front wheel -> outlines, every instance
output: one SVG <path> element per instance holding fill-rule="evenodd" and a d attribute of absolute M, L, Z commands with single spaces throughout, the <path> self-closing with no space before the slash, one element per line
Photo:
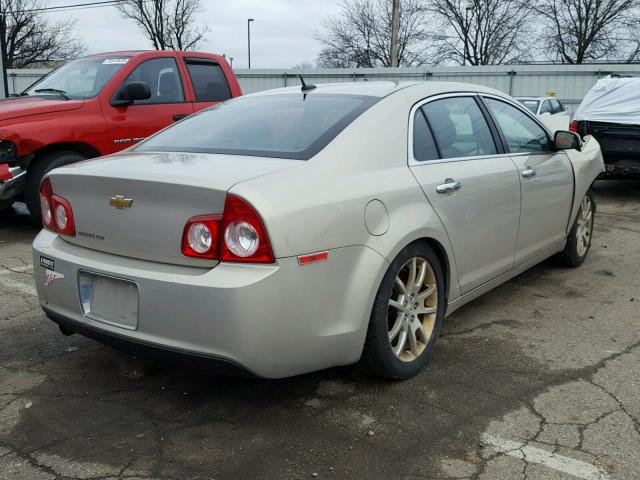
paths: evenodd
<path fill-rule="evenodd" d="M 558 254 L 558 260 L 562 265 L 570 267 L 576 267 L 582 264 L 586 258 L 590 249 L 592 238 L 596 205 L 591 191 L 587 191 L 583 198 L 575 221 L 569 233 L 564 250 Z"/>
<path fill-rule="evenodd" d="M 441 267 L 436 254 L 426 243 L 418 242 L 405 248 L 392 263 L 387 271 L 379 288 L 374 304 L 371 316 L 361 363 L 369 372 L 381 377 L 391 379 L 406 379 L 416 375 L 427 362 L 434 349 L 445 312 L 444 279 Z"/>

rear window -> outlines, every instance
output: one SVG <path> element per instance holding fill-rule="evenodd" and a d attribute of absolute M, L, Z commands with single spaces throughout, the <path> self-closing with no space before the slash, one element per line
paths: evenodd
<path fill-rule="evenodd" d="M 231 98 L 231 93 L 225 76 L 220 66 L 212 61 L 208 61 L 205 59 L 186 59 L 187 68 L 194 88 L 197 102 L 215 102 L 224 101 Z"/>
<path fill-rule="evenodd" d="M 532 113 L 537 114 L 539 103 L 539 101 L 535 100 L 525 100 L 521 99 L 520 102 L 528 109 L 532 112 Z"/>
<path fill-rule="evenodd" d="M 137 146 L 135 151 L 155 151 L 213 153 L 272 157 L 307 160 L 317 153 L 357 117 L 379 100 L 379 97 L 347 95 L 312 94 L 267 95 L 252 97 L 242 97 L 214 106 L 184 120 L 150 138 Z"/>

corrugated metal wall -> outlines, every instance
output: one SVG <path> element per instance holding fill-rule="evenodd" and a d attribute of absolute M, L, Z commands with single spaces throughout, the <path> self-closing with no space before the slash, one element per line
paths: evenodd
<path fill-rule="evenodd" d="M 640 65 L 624 64 L 592 64 L 590 65 L 509 65 L 474 67 L 438 67 L 359 69 L 319 69 L 297 70 L 275 69 L 239 69 L 235 71 L 244 93 L 252 93 L 258 91 L 286 86 L 299 85 L 298 74 L 302 74 L 308 83 L 318 83 L 385 80 L 410 81 L 454 81 L 480 84 L 492 87 L 515 96 L 540 96 L 552 91 L 573 110 L 598 78 L 611 74 L 621 74 L 640 75 Z M 30 70 L 8 70 L 9 93 L 19 93 L 49 70 L 44 69 Z"/>

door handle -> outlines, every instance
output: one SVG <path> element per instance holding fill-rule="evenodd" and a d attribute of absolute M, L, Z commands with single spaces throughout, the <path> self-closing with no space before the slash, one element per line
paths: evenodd
<path fill-rule="evenodd" d="M 537 173 L 535 169 L 528 167 L 526 167 L 526 169 L 522 171 L 522 177 L 527 178 L 533 177 L 537 175 Z"/>
<path fill-rule="evenodd" d="M 455 181 L 452 179 L 446 179 L 444 183 L 436 186 L 436 189 L 437 193 L 448 193 L 453 192 L 460 189 L 462 186 L 460 182 Z"/>
<path fill-rule="evenodd" d="M 176 121 L 180 121 L 190 115 L 188 114 L 185 113 L 181 114 L 177 114 L 173 115 L 173 120 Z"/>

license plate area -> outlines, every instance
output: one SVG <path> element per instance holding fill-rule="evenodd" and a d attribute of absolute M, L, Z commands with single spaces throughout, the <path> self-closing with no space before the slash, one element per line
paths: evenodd
<path fill-rule="evenodd" d="M 79 296 L 84 316 L 92 320 L 131 330 L 136 330 L 138 325 L 139 297 L 139 291 L 138 286 L 135 282 L 115 277 L 84 271 L 79 271 L 78 276 Z"/>

